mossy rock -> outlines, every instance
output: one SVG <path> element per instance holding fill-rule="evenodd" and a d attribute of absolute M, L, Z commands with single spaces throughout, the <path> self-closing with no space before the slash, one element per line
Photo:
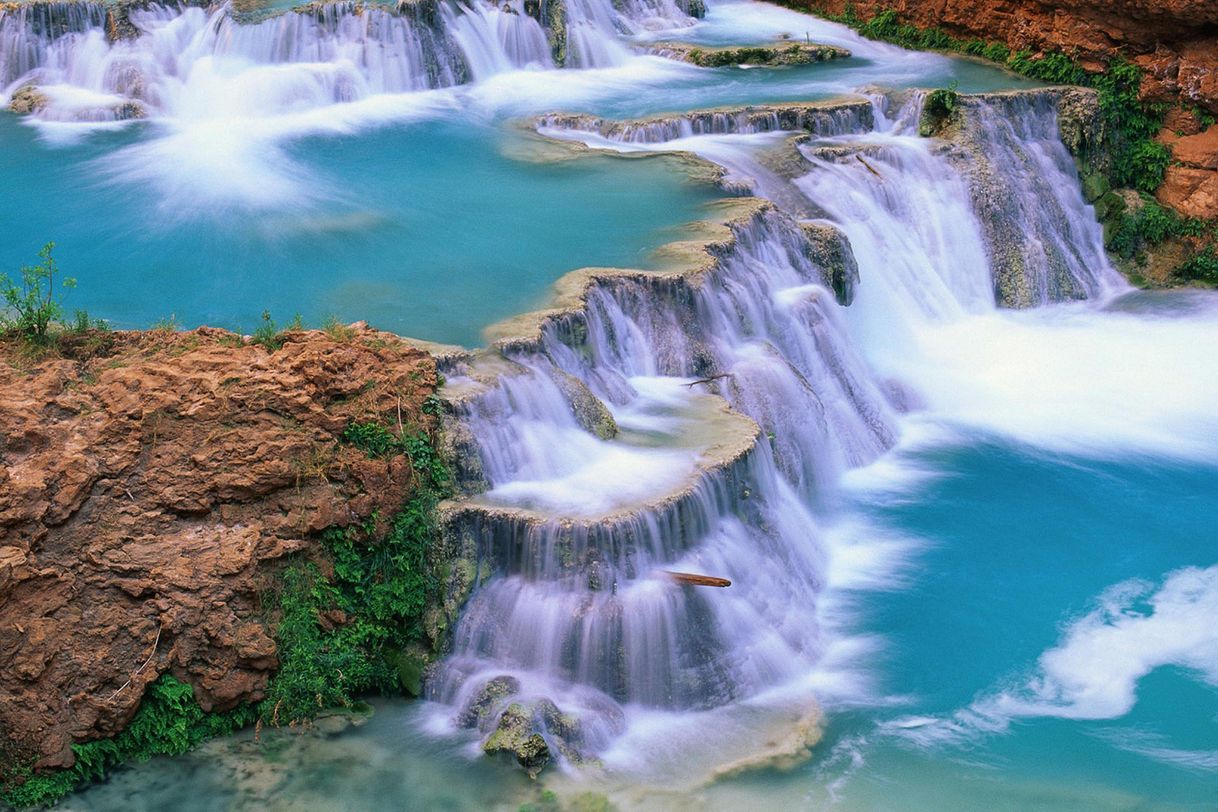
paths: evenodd
<path fill-rule="evenodd" d="M 724 67 L 744 65 L 786 66 L 795 65 L 805 65 L 850 56 L 850 52 L 838 47 L 821 44 L 785 41 L 771 45 L 714 47 L 694 46 L 682 43 L 658 43 L 651 50 L 661 55 L 703 67 Z"/>
<path fill-rule="evenodd" d="M 1109 191 L 1093 203 L 1094 205 L 1097 219 L 1101 221 L 1106 221 L 1111 220 L 1123 213 L 1126 207 L 1126 202 L 1123 196 L 1113 191 Z"/>
<path fill-rule="evenodd" d="M 457 720 L 458 725 L 465 728 L 482 727 L 484 721 L 488 719 L 499 702 L 519 692 L 520 684 L 516 678 L 509 675 L 502 675 L 489 680 L 463 709 Z"/>
<path fill-rule="evenodd" d="M 959 94 L 952 88 L 934 90 L 926 97 L 918 127 L 918 134 L 923 137 L 934 137 L 940 135 L 952 125 L 958 123 L 960 107 Z"/>
<path fill-rule="evenodd" d="M 486 754 L 507 753 L 515 757 L 516 761 L 534 779 L 545 767 L 551 758 L 549 747 L 542 735 L 534 730 L 532 715 L 524 705 L 513 703 L 502 714 L 495 730 L 481 747 Z"/>
<path fill-rule="evenodd" d="M 430 662 L 430 658 L 427 652 L 413 649 L 397 652 L 393 658 L 392 663 L 397 674 L 402 691 L 413 697 L 421 696 L 423 677 Z"/>
<path fill-rule="evenodd" d="M 1098 200 L 1109 192 L 1111 188 L 1111 184 L 1106 177 L 1097 173 L 1087 175 L 1083 179 L 1082 186 L 1083 196 L 1087 202 L 1092 203 Z"/>

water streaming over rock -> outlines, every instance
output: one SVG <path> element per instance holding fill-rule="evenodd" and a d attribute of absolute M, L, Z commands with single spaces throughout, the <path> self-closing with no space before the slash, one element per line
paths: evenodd
<path fill-rule="evenodd" d="M 266 115 L 297 111 L 384 94 L 446 87 L 512 70 L 614 66 L 631 54 L 617 36 L 657 27 L 674 28 L 694 22 L 673 0 L 641 0 L 617 5 L 606 0 L 511 0 L 501 3 L 418 0 L 387 7 L 351 3 L 320 3 L 260 19 L 235 13 L 228 4 L 205 8 L 173 5 L 115 6 L 84 2 L 40 3 L 0 8 L 0 88 L 7 99 L 28 86 L 36 89 L 28 104 L 37 117 L 59 121 L 104 121 L 163 116 Z"/>
<path fill-rule="evenodd" d="M 893 443 L 901 388 L 888 384 L 854 353 L 854 341 L 914 352 L 921 327 L 1028 301 L 1007 301 L 1004 284 L 1014 283 L 1043 300 L 1099 295 L 1114 279 L 1057 130 L 1054 97 L 969 99 L 954 139 L 918 138 L 922 96 L 893 109 L 881 96 L 862 104 L 691 115 L 627 123 L 577 116 L 547 116 L 538 122 L 543 132 L 621 148 L 691 149 L 745 177 L 755 192 L 779 200 L 794 189 L 817 219 L 801 223 L 771 207 L 731 226 L 731 238 L 713 245 L 706 267 L 684 273 L 591 275 L 578 308 L 543 321 L 539 338 L 508 339 L 499 348 L 515 368 L 491 384 L 456 375 L 465 392 L 457 411 L 476 439 L 486 489 L 453 514 L 452 527 L 490 563 L 491 577 L 472 597 L 457 629 L 453 652 L 431 683 L 431 696 L 489 731 L 508 702 L 532 707 L 538 728 L 574 759 L 597 752 L 644 709 L 712 708 L 741 702 L 815 670 L 829 634 L 817 609 L 827 555 L 814 513 L 846 469 L 872 461 Z M 692 570 L 733 579 L 733 587 L 715 594 L 671 582 L 667 570 Z M 758 153 L 756 134 L 783 130 L 805 133 L 781 144 L 786 170 Z M 551 705 L 580 719 L 580 734 L 556 732 L 546 720 Z M 1027 239 L 1017 242 L 994 226 L 999 198 L 1001 221 L 1017 224 Z M 1004 124 L 1003 105 L 1021 105 L 1020 126 Z M 857 268 L 858 280 L 843 291 L 842 276 Z M 1022 253 L 1016 273 L 1005 249 Z M 720 414 L 713 391 L 730 407 Z"/>
<path fill-rule="evenodd" d="M 453 652 L 430 687 L 434 698 L 459 708 L 478 707 L 489 679 L 509 675 L 517 689 L 498 701 L 549 702 L 581 719 L 581 736 L 559 744 L 576 752 L 595 753 L 624 725 L 625 707 L 670 709 L 715 707 L 759 693 L 811 670 L 823 647 L 816 612 L 825 554 L 809 507 L 844 468 L 876 458 L 893 440 L 891 408 L 850 348 L 801 230 L 779 213 L 768 211 L 733 226 L 731 238 L 705 272 L 692 275 L 615 275 L 591 282 L 583 308 L 547 322 L 539 339 L 508 350 L 518 368 L 466 400 L 460 410 L 476 441 L 488 489 L 452 518 L 454 532 L 468 535 L 496 575 L 472 596 L 457 629 Z M 731 576 L 732 588 L 712 594 L 672 582 L 666 570 L 691 570 Z M 617 435 L 605 440 L 591 432 L 599 420 L 612 422 Z M 704 385 L 691 381 L 724 375 Z M 589 417 L 598 408 L 612 417 Z"/>

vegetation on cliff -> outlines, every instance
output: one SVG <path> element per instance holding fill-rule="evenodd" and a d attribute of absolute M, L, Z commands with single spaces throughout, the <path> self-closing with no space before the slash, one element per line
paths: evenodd
<path fill-rule="evenodd" d="M 433 445 L 438 425 L 437 374 L 431 357 L 397 337 L 358 325 L 328 325 L 326 331 L 280 330 L 267 317 L 262 335 L 246 338 L 221 330 L 112 332 L 46 322 L 45 342 L 12 323 L 0 330 L 0 595 L 10 624 L 0 634 L 0 806 L 44 805 L 126 761 L 182 752 L 200 741 L 257 722 L 268 726 L 306 720 L 325 707 L 350 705 L 359 694 L 412 692 L 453 608 L 436 611 L 447 576 L 433 510 L 448 488 L 448 474 Z"/>
<path fill-rule="evenodd" d="M 273 724 L 306 720 L 325 708 L 351 705 L 359 695 L 417 693 L 418 675 L 402 664 L 408 650 L 431 646 L 424 624 L 426 610 L 440 601 L 440 566 L 432 553 L 440 547 L 434 511 L 438 500 L 448 494 L 450 477 L 429 436 L 419 428 L 399 427 L 395 432 L 371 422 L 349 424 L 341 438 L 375 458 L 404 454 L 409 459 L 418 478 L 413 495 L 398 513 L 383 524 L 376 513 L 360 525 L 328 529 L 320 536 L 325 555 L 320 562 L 306 557 L 289 564 L 272 600 L 279 616 L 275 634 L 280 654 L 280 668 L 271 681 L 261 708 L 261 721 Z"/>
<path fill-rule="evenodd" d="M 1218 240 L 1218 225 L 1179 215 L 1157 204 L 1151 197 L 1162 185 L 1173 155 L 1167 146 L 1155 138 L 1163 128 L 1170 106 L 1143 101 L 1139 94 L 1143 77 L 1142 70 L 1119 55 L 1109 60 L 1103 72 L 1089 72 L 1073 56 L 1058 52 L 1035 54 L 1026 50 L 1013 50 L 1003 43 L 958 38 L 937 27 L 921 27 L 903 22 L 895 9 L 885 9 L 865 20 L 850 3 L 841 14 L 816 13 L 850 26 L 864 36 L 913 49 L 946 51 L 983 58 L 1000 64 L 1016 73 L 1049 83 L 1092 87 L 1098 94 L 1102 143 L 1085 145 L 1080 160 L 1085 170 L 1102 175 L 1108 188 L 1135 189 L 1141 196 L 1132 207 L 1111 197 L 1097 213 L 1104 222 L 1107 248 L 1124 261 L 1127 271 L 1146 264 L 1145 253 L 1170 240 L 1184 247 L 1181 259 L 1170 272 L 1181 281 L 1218 282 L 1214 269 L 1214 245 Z M 952 100 L 952 88 L 933 92 L 927 102 L 938 110 Z M 800 0 L 777 0 L 782 4 L 807 11 L 807 3 Z M 1200 119 L 1207 118 L 1201 111 L 1190 111 Z"/>
<path fill-rule="evenodd" d="M 71 768 L 35 775 L 27 764 L 11 770 L 4 776 L 7 788 L 0 796 L 0 802 L 18 808 L 50 805 L 80 786 L 104 778 L 113 767 L 132 761 L 145 761 L 156 755 L 180 755 L 206 739 L 231 733 L 254 722 L 258 711 L 249 703 L 224 713 L 205 713 L 195 700 L 192 687 L 166 673 L 148 688 L 137 713 L 123 731 L 114 737 L 71 745 L 76 760 Z"/>

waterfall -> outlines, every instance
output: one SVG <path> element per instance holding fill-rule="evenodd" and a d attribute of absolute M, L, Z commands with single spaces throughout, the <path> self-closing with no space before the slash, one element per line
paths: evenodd
<path fill-rule="evenodd" d="M 458 623 L 453 650 L 430 681 L 430 694 L 458 724 L 490 733 L 509 702 L 523 706 L 559 752 L 576 761 L 598 753 L 649 711 L 735 707 L 815 670 L 830 637 L 815 605 L 824 585 L 826 551 L 815 516 L 845 471 L 875 459 L 895 442 L 895 408 L 905 393 L 873 370 L 908 382 L 906 361 L 938 326 L 997 313 L 997 307 L 1101 295 L 1114 279 L 1068 154 L 1059 141 L 1053 97 L 1034 94 L 967 98 L 954 133 L 941 139 L 917 136 L 924 94 L 914 92 L 896 107 L 883 97 L 854 102 L 697 113 L 626 122 L 554 114 L 538 120 L 542 133 L 623 151 L 685 149 L 729 169 L 729 179 L 805 218 L 801 222 L 771 206 L 732 226 L 731 239 L 711 245 L 709 264 L 687 273 L 608 272 L 589 276 L 577 308 L 546 317 L 537 337 L 503 339 L 495 374 L 454 371 L 463 396 L 456 413 L 473 438 L 484 480 L 450 517 L 450 526 L 492 569 Z M 703 572 L 733 579 L 732 588 L 713 594 L 672 583 L 666 570 Z M 1011 281 L 1036 294 L 1029 303 L 1007 297 Z M 560 730 L 548 721 L 556 712 L 581 720 Z M 1002 109 L 1021 106 L 1018 126 Z"/>
<path fill-rule="evenodd" d="M 477 0 L 412 0 L 391 8 L 346 2 L 317 4 L 254 21 L 234 16 L 229 4 L 208 8 L 150 5 L 127 8 L 84 2 L 45 3 L 0 7 L 0 97 L 8 99 L 28 86 L 37 91 L 27 102 L 37 118 L 58 121 L 108 121 L 147 117 L 266 115 L 293 112 L 385 94 L 444 88 L 514 70 L 618 65 L 632 53 L 619 36 L 663 25 L 669 28 L 694 22 L 673 0 L 636 0 L 618 5 L 608 0 L 510 0 L 501 4 Z"/>
<path fill-rule="evenodd" d="M 429 693 L 461 724 L 489 732 L 508 703 L 526 704 L 554 746 L 574 761 L 599 753 L 624 731 L 632 715 L 653 710 L 722 707 L 782 685 L 812 670 L 825 648 L 824 634 L 815 599 L 823 585 L 825 552 L 810 507 L 831 490 L 843 469 L 873 460 L 894 441 L 892 409 L 849 344 L 807 240 L 797 225 L 771 208 L 733 226 L 730 240 L 717 248 L 707 270 L 689 274 L 618 274 L 592 280 L 580 308 L 549 320 L 537 339 L 502 344 L 512 365 L 488 382 L 474 384 L 471 370 L 455 370 L 449 384 L 464 393 L 457 411 L 476 442 L 486 489 L 448 516 L 451 529 L 476 547 L 495 573 L 470 599 L 457 626 L 452 651 L 429 684 Z M 732 578 L 732 588 L 713 594 L 673 583 L 666 570 L 703 572 Z M 578 721 L 558 731 L 547 720 L 551 707 Z"/>

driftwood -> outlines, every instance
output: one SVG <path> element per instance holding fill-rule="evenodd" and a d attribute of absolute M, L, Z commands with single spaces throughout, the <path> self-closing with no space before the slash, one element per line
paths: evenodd
<path fill-rule="evenodd" d="M 706 586 L 725 588 L 730 586 L 732 582 L 728 579 L 698 574 L 669 571 L 665 571 L 668 576 L 678 583 L 685 585 Z"/>
<path fill-rule="evenodd" d="M 874 175 L 879 178 L 882 178 L 882 175 L 868 162 L 860 155 L 856 155 L 857 160 L 861 163 Z"/>
<path fill-rule="evenodd" d="M 730 373 L 725 373 L 716 375 L 705 378 L 696 380 L 686 384 L 686 386 L 692 388 L 694 385 L 711 383 L 718 380 L 730 377 Z"/>

